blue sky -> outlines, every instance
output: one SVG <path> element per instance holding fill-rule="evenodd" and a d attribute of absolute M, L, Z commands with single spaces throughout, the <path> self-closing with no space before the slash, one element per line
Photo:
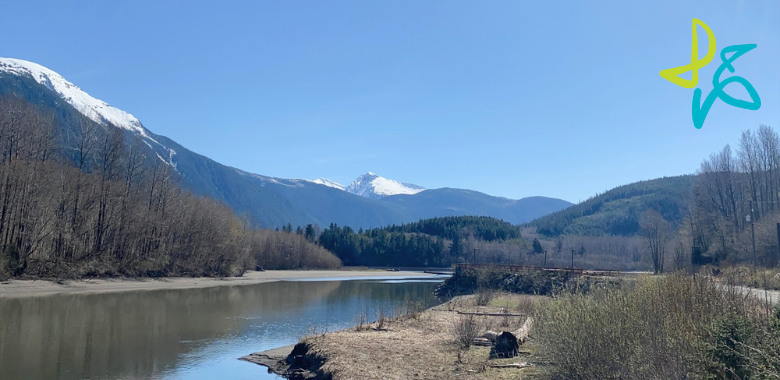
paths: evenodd
<path fill-rule="evenodd" d="M 780 130 L 780 7 L 777 0 L 661 2 L 607 1 L 338 1 L 157 2 L 53 1 L 0 2 L 0 56 L 37 62 L 57 72 L 92 95 L 137 116 L 145 126 L 219 162 L 256 173 L 286 178 L 328 178 L 345 184 L 366 171 L 431 188 L 446 187 L 468 188 L 511 198 L 538 195 L 557 197 L 576 202 L 619 185 L 646 179 L 694 172 L 705 157 L 729 143 L 734 144 L 741 131 L 764 123 Z M 736 74 L 752 82 L 762 100 L 761 110 L 747 112 L 717 100 L 700 131 L 691 122 L 692 89 L 683 89 L 659 77 L 660 70 L 689 63 L 692 18 L 700 18 L 714 30 L 718 48 L 752 42 L 759 47 L 735 61 Z M 699 86 L 707 95 L 719 57 L 701 71 Z M 726 91 L 744 99 L 747 93 L 735 84 Z M 706 35 L 700 30 L 700 55 L 706 53 Z"/>

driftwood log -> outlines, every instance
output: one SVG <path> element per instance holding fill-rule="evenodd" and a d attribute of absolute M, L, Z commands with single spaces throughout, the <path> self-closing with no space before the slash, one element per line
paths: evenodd
<path fill-rule="evenodd" d="M 524 343 L 527 339 L 530 333 L 530 332 L 533 322 L 532 318 L 528 317 L 520 329 L 517 330 L 514 334 L 517 338 L 520 343 Z"/>
<path fill-rule="evenodd" d="M 524 314 L 500 313 L 496 313 L 474 312 L 467 312 L 457 311 L 458 314 L 463 315 L 485 316 L 500 317 L 523 317 L 526 315 Z"/>
<path fill-rule="evenodd" d="M 482 336 L 482 338 L 485 338 L 492 342 L 495 342 L 497 338 L 500 334 L 494 331 L 488 330 Z"/>
<path fill-rule="evenodd" d="M 474 338 L 472 341 L 472 345 L 477 346 L 491 347 L 495 343 L 494 342 L 486 338 Z"/>
<path fill-rule="evenodd" d="M 491 365 L 488 367 L 495 368 L 518 368 L 520 369 L 533 366 L 531 364 L 523 362 L 521 363 L 515 363 L 499 365 Z"/>

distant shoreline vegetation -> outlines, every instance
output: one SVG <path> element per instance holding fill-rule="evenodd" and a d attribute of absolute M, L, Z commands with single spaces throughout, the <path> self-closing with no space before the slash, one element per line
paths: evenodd
<path fill-rule="evenodd" d="M 530 244 L 520 236 L 519 228 L 508 223 L 491 217 L 459 216 L 427 219 L 412 223 L 356 231 L 349 227 L 343 227 L 333 224 L 323 230 L 318 239 L 319 244 L 339 257 L 345 265 L 394 266 L 436 267 L 448 266 L 457 262 L 472 261 L 498 263 L 518 263 L 530 249 Z"/>

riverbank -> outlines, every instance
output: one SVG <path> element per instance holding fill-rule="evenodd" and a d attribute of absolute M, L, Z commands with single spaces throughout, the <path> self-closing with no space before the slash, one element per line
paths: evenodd
<path fill-rule="evenodd" d="M 534 364 L 535 350 L 532 340 L 520 345 L 519 356 L 512 358 L 491 358 L 491 346 L 465 346 L 459 341 L 464 329 L 481 336 L 485 331 L 515 331 L 523 326 L 536 304 L 545 297 L 511 294 L 503 294 L 490 301 L 487 306 L 476 306 L 474 296 L 459 297 L 445 304 L 420 312 L 407 312 L 366 326 L 306 337 L 292 350 L 288 347 L 251 354 L 240 359 L 266 366 L 275 373 L 284 375 L 289 379 L 431 379 L 501 379 L 531 378 L 539 373 Z"/>
<path fill-rule="evenodd" d="M 275 281 L 294 280 L 332 280 L 381 277 L 393 278 L 414 277 L 436 277 L 431 274 L 407 271 L 389 271 L 374 269 L 364 269 L 354 270 L 345 269 L 341 270 L 283 270 L 249 271 L 240 277 L 211 278 L 205 277 L 192 278 L 188 277 L 173 277 L 149 279 L 94 279 L 72 280 L 56 282 L 44 280 L 11 280 L 0 283 L 0 297 L 25 297 L 44 296 L 65 293 L 84 294 L 152 290 L 205 288 L 219 286 L 249 285 Z"/>
<path fill-rule="evenodd" d="M 679 378 L 695 374 L 714 374 L 715 368 L 729 368 L 734 371 L 744 371 L 753 368 L 780 368 L 777 325 L 773 318 L 779 318 L 772 307 L 777 294 L 746 288 L 722 286 L 708 278 L 678 275 L 650 276 L 621 281 L 607 277 L 581 277 L 553 287 L 563 291 L 555 298 L 486 291 L 489 285 L 514 288 L 530 279 L 536 292 L 545 289 L 549 279 L 543 276 L 522 277 L 485 275 L 474 279 L 457 273 L 436 290 L 451 294 L 470 284 L 480 290 L 475 295 L 459 296 L 445 304 L 420 312 L 404 312 L 374 323 L 334 332 L 308 336 L 295 345 L 245 356 L 240 359 L 269 367 L 270 371 L 292 380 L 373 379 L 523 379 L 549 380 L 557 374 L 569 378 L 609 378 L 615 367 L 626 373 L 643 373 L 638 377 Z M 743 321 L 755 332 L 746 343 L 770 354 L 759 357 L 741 351 L 750 362 L 733 364 L 720 356 L 719 338 L 731 336 L 731 321 Z M 474 337 L 489 336 L 488 330 L 512 332 L 517 338 L 530 331 L 531 335 L 519 348 L 519 356 L 505 359 L 494 357 L 489 343 Z M 676 376 L 663 376 L 667 368 L 652 367 L 654 362 L 675 363 Z M 663 337 L 664 351 L 646 343 L 659 336 Z M 663 326 L 663 334 L 658 334 L 649 326 Z M 726 326 L 714 333 L 710 326 Z M 469 342 L 489 344 L 485 346 L 469 346 Z M 594 347 L 585 353 L 580 347 Z M 723 310 L 732 310 L 731 314 L 724 315 Z M 601 290 L 590 291 L 594 285 Z"/>

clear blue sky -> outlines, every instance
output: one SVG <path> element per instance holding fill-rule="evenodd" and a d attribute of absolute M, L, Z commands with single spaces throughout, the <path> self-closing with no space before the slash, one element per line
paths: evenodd
<path fill-rule="evenodd" d="M 634 181 L 694 172 L 704 158 L 727 143 L 735 143 L 741 131 L 764 123 L 780 129 L 780 1 L 554 1 L 252 1 L 242 2 L 164 1 L 0 1 L 0 56 L 33 61 L 55 70 L 90 94 L 135 115 L 145 126 L 219 162 L 260 174 L 288 178 L 328 178 L 345 184 L 368 170 L 383 176 L 428 187 L 460 187 L 512 198 L 536 195 L 558 197 L 575 202 L 611 188 Z M 700 131 L 691 122 L 692 89 L 682 89 L 660 78 L 658 71 L 689 63 L 691 18 L 700 18 L 714 30 L 719 49 L 733 44 L 756 43 L 759 47 L 735 61 L 736 73 L 752 82 L 763 102 L 759 111 L 740 110 L 717 100 Z M 701 71 L 699 85 L 707 95 L 719 57 Z M 747 92 L 732 84 L 727 92 L 744 99 Z M 706 50 L 706 38 L 701 30 L 701 56 Z"/>

